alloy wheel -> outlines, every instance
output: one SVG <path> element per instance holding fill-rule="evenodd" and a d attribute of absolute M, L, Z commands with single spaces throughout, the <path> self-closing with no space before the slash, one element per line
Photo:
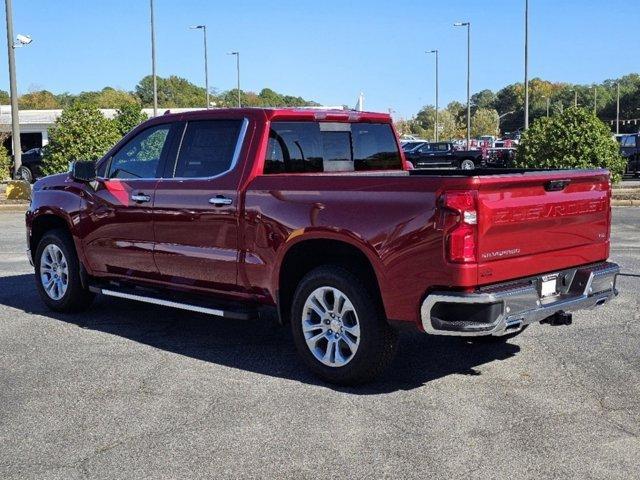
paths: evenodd
<path fill-rule="evenodd" d="M 42 286 L 49 297 L 54 300 L 60 300 L 65 294 L 67 290 L 69 282 L 69 273 L 68 264 L 63 252 L 56 244 L 49 244 L 43 249 L 40 260 L 40 278 Z"/>
<path fill-rule="evenodd" d="M 355 308 L 347 296 L 337 288 L 326 286 L 315 289 L 306 299 L 302 313 L 302 329 L 307 346 L 315 358 L 323 364 L 330 367 L 341 367 L 349 363 L 354 357 L 360 343 L 360 325 Z"/>

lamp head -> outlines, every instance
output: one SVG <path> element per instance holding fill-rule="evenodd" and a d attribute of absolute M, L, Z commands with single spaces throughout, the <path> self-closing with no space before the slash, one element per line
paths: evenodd
<path fill-rule="evenodd" d="M 30 36 L 26 35 L 18 34 L 16 38 L 20 45 L 27 45 L 31 43 L 32 42 L 32 38 Z"/>

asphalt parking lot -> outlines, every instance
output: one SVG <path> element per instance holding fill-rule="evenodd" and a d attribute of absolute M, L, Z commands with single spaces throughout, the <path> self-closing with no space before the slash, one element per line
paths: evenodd
<path fill-rule="evenodd" d="M 512 478 L 639 478 L 640 459 L 640 208 L 614 208 L 612 259 L 622 265 L 625 276 L 619 278 L 620 297 L 600 310 L 576 314 L 573 327 L 534 326 L 505 344 L 489 345 L 405 333 L 393 366 L 379 383 L 359 389 L 336 388 L 318 382 L 303 369 L 295 354 L 288 330 L 267 321 L 235 322 L 115 299 L 99 298 L 86 314 L 65 316 L 46 311 L 36 294 L 32 272 L 24 254 L 23 214 L 0 212 L 0 479 L 151 478 Z"/>

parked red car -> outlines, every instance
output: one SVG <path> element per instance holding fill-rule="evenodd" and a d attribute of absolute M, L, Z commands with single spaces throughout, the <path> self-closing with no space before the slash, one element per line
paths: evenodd
<path fill-rule="evenodd" d="M 55 311 L 77 311 L 88 307 L 96 293 L 237 319 L 248 318 L 275 307 L 281 323 L 290 323 L 300 357 L 316 374 L 331 382 L 350 384 L 368 381 L 380 374 L 397 349 L 397 328 L 412 327 L 436 335 L 509 337 L 533 322 L 570 323 L 572 311 L 604 304 L 616 294 L 615 284 L 619 266 L 609 262 L 610 192 L 609 172 L 602 170 L 527 171 L 523 170 L 409 171 L 388 114 L 296 109 L 219 109 L 156 117 L 133 130 L 97 162 L 74 162 L 72 171 L 38 180 L 26 218 L 29 254 L 35 266 L 37 288 L 44 302 Z"/>

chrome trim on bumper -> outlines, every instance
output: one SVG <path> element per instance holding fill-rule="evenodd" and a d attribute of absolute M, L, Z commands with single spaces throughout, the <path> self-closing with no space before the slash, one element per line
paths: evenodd
<path fill-rule="evenodd" d="M 533 279 L 521 284 L 508 284 L 498 285 L 476 293 L 442 292 L 435 292 L 427 296 L 421 307 L 421 319 L 425 332 L 436 335 L 463 336 L 473 336 L 490 335 L 499 336 L 517 331 L 526 325 L 543 320 L 561 311 L 566 312 L 592 308 L 602 305 L 617 295 L 615 284 L 620 269 L 616 263 L 602 263 L 597 265 L 570 270 L 567 274 L 571 284 L 563 292 L 553 296 L 542 298 Z M 493 323 L 466 325 L 464 330 L 445 330 L 434 327 L 431 313 L 434 306 L 440 302 L 459 304 L 480 304 L 501 303 L 501 312 Z M 539 275 L 538 279 L 548 275 Z"/>

